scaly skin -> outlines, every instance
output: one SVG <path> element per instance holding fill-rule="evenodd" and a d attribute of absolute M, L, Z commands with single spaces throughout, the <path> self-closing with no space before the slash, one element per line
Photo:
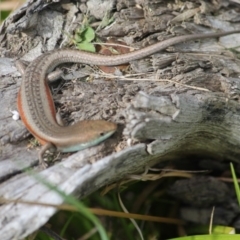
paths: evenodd
<path fill-rule="evenodd" d="M 70 126 L 61 126 L 57 123 L 55 109 L 51 94 L 46 79 L 46 74 L 55 68 L 59 64 L 69 62 L 110 66 L 118 65 L 142 58 L 165 49 L 172 45 L 191 40 L 197 40 L 207 38 L 219 37 L 235 33 L 240 33 L 240 30 L 226 32 L 188 35 L 174 37 L 136 51 L 125 54 L 111 56 L 107 56 L 76 50 L 66 49 L 54 50 L 42 55 L 33 61 L 26 69 L 18 96 L 18 109 L 22 120 L 27 128 L 40 142 L 44 146 L 39 157 L 43 165 L 42 155 L 49 147 L 54 146 L 59 150 L 65 152 L 70 152 L 80 150 L 98 144 L 110 136 L 116 131 L 117 125 L 113 123 L 101 120 L 90 120 L 82 121 Z"/>

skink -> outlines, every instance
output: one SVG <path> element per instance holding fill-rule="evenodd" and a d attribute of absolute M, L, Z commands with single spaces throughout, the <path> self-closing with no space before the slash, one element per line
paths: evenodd
<path fill-rule="evenodd" d="M 142 58 L 165 49 L 169 46 L 190 40 L 196 40 L 206 38 L 210 38 L 223 36 L 236 33 L 240 33 L 240 30 L 226 32 L 218 33 L 199 34 L 179 36 L 160 42 L 142 49 L 125 54 L 110 56 L 106 56 L 77 50 L 65 49 L 51 51 L 37 58 L 27 67 L 22 80 L 17 102 L 19 112 L 22 120 L 26 127 L 39 141 L 43 146 L 39 156 L 40 163 L 44 166 L 43 154 L 49 147 L 56 147 L 59 151 L 66 152 L 71 152 L 81 150 L 98 144 L 110 136 L 116 131 L 117 125 L 114 123 L 101 120 L 89 120 L 81 121 L 73 125 L 61 127 L 57 122 L 55 108 L 49 88 L 46 79 L 46 74 L 53 70 L 59 64 L 70 62 L 97 65 L 102 65 L 111 66 L 118 65 Z"/>

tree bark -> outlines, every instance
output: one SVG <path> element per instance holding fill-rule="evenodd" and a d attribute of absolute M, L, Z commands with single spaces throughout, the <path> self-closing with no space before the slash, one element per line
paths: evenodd
<path fill-rule="evenodd" d="M 218 161 L 225 160 L 240 162 L 240 110 L 239 103 L 240 83 L 239 79 L 240 69 L 240 62 L 235 53 L 240 43 L 240 35 L 237 34 L 216 39 L 209 39 L 198 41 L 192 41 L 172 46 L 162 53 L 157 53 L 145 59 L 130 63 L 131 69 L 124 76 L 117 70 L 118 75 L 106 75 L 94 68 L 87 66 L 79 71 L 79 66 L 71 65 L 71 71 L 65 72 L 63 77 L 65 81 L 60 90 L 56 86 L 53 92 L 54 100 L 66 119 L 71 122 L 87 119 L 103 119 L 116 122 L 118 126 L 117 133 L 102 144 L 71 155 L 60 155 L 57 160 L 63 159 L 47 169 L 38 173 L 40 177 L 54 184 L 67 193 L 81 198 L 103 186 L 125 178 L 134 173 L 141 173 L 148 167 L 160 162 L 185 158 L 192 156 L 210 157 Z M 56 1 L 30 0 L 14 13 L 2 24 L 0 31 L 1 55 L 0 63 L 1 83 L 0 137 L 1 141 L 0 172 L 0 196 L 6 199 L 16 199 L 55 204 L 60 204 L 64 201 L 58 194 L 49 189 L 31 175 L 23 172 L 27 167 L 38 166 L 37 147 L 27 147 L 29 134 L 21 122 L 12 120 L 10 110 L 16 110 L 16 99 L 22 77 L 13 65 L 17 57 L 30 62 L 39 55 L 56 48 L 69 45 L 68 38 L 84 19 L 87 9 L 94 20 L 91 24 L 95 27 L 109 13 L 114 14 L 114 24 L 95 32 L 103 40 L 109 36 L 122 39 L 129 45 L 140 48 L 177 35 L 213 31 L 221 24 L 221 31 L 227 31 L 239 28 L 240 24 L 231 21 L 237 14 L 231 4 L 227 7 L 213 5 L 207 2 L 197 1 L 192 8 L 181 12 L 181 6 L 177 6 L 174 2 L 142 1 L 140 9 L 134 1 L 117 0 L 99 1 L 96 8 L 96 1 L 92 0 L 75 5 L 75 1 Z M 32 206 L 21 204 L 10 203 L 0 206 L 0 236 L 4 239 L 22 239 L 43 225 L 56 211 L 54 207 Z M 87 83 L 74 80 L 90 74 Z M 211 9 L 215 16 L 210 14 L 206 9 Z M 179 14 L 174 16 L 177 8 Z"/>

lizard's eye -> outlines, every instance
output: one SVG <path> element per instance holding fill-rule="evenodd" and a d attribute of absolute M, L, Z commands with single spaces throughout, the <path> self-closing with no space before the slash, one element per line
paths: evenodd
<path fill-rule="evenodd" d="M 104 132 L 102 132 L 98 135 L 103 136 L 104 136 Z"/>

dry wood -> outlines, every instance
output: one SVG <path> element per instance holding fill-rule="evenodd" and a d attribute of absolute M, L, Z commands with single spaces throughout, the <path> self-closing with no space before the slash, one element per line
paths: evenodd
<path fill-rule="evenodd" d="M 239 103 L 240 83 L 239 79 L 240 63 L 234 53 L 227 49 L 240 45 L 240 34 L 217 39 L 210 39 L 179 44 L 168 49 L 163 54 L 157 53 L 149 58 L 131 63 L 132 72 L 122 76 L 106 75 L 89 66 L 80 71 L 75 65 L 64 76 L 66 81 L 59 94 L 59 88 L 53 89 L 54 99 L 67 121 L 77 121 L 83 119 L 104 119 L 117 122 L 119 126 L 117 133 L 101 145 L 68 156 L 38 174 L 56 185 L 67 193 L 72 193 L 78 197 L 83 197 L 103 186 L 122 179 L 133 173 L 140 173 L 157 162 L 186 157 L 190 155 L 205 156 L 220 160 L 227 159 L 231 161 L 240 162 L 240 112 Z M 169 4 L 158 2 L 144 1 L 141 8 L 132 1 L 106 1 L 99 5 L 99 9 L 94 9 L 92 0 L 77 6 L 72 2 L 65 4 L 61 1 L 37 1 L 29 0 L 24 6 L 13 13 L 3 24 L 0 29 L 1 59 L 0 63 L 1 79 L 1 90 L 0 133 L 1 145 L 0 168 L 0 196 L 9 199 L 21 199 L 56 204 L 63 203 L 61 197 L 44 186 L 32 177 L 22 171 L 28 167 L 37 165 L 37 148 L 28 148 L 28 141 L 24 140 L 29 134 L 19 121 L 12 120 L 11 110 L 16 110 L 16 98 L 21 79 L 14 66 L 14 59 L 20 58 L 30 61 L 45 51 L 56 48 L 61 40 L 61 45 L 67 45 L 65 32 L 71 33 L 84 17 L 80 10 L 84 13 L 88 9 L 96 19 L 95 23 L 102 19 L 107 10 L 116 9 L 115 24 L 96 33 L 103 38 L 109 36 L 122 37 L 130 46 L 143 47 L 171 36 L 170 32 L 179 35 L 200 32 L 205 32 L 218 27 L 221 20 L 222 31 L 240 28 L 240 24 L 232 22 L 224 7 L 211 5 L 211 10 L 216 12 L 214 18 L 197 0 L 193 7 L 198 10 L 193 19 L 189 19 L 191 11 L 187 9 L 185 15 L 181 12 L 182 6 L 177 6 L 173 1 Z M 21 239 L 45 224 L 57 209 L 50 207 L 30 206 L 12 203 L 0 206 L 0 235 L 2 239 Z M 88 84 L 75 80 L 83 75 L 90 75 Z M 234 10 L 229 5 L 230 16 L 234 19 Z M 181 18 L 176 18 L 177 8 Z M 189 16 L 184 22 L 179 21 L 184 17 Z M 223 16 L 228 16 L 229 20 L 222 20 Z M 135 44 L 139 38 L 144 40 Z"/>

